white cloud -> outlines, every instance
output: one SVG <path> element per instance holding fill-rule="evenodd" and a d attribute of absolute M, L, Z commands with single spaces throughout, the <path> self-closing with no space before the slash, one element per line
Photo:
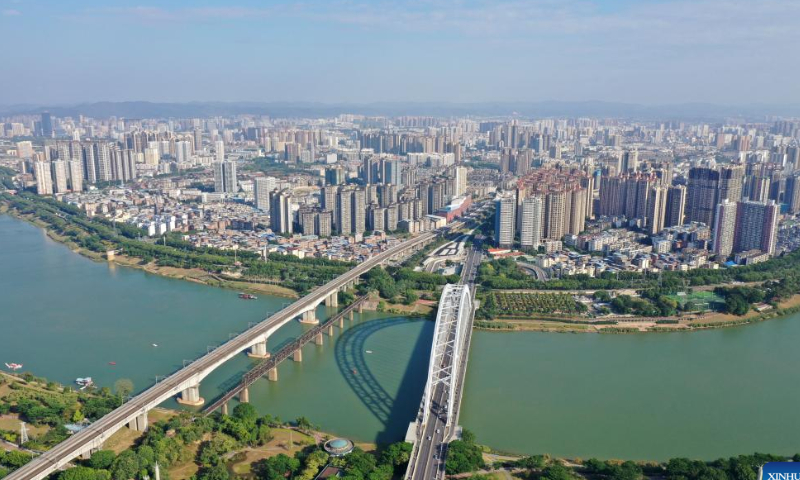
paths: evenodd
<path fill-rule="evenodd" d="M 2 15 L 5 16 L 19 16 L 22 14 L 19 10 L 13 9 L 4 9 L 6 10 L 2 10 Z"/>

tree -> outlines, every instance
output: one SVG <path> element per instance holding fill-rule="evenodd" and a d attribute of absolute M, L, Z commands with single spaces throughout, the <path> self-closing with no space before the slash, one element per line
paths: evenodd
<path fill-rule="evenodd" d="M 300 466 L 300 461 L 281 453 L 277 455 L 258 462 L 253 465 L 253 471 L 260 480 L 282 480 L 297 471 Z"/>
<path fill-rule="evenodd" d="M 212 466 L 218 464 L 221 456 L 234 450 L 237 446 L 236 440 L 230 436 L 223 433 L 217 433 L 211 440 L 202 443 L 198 452 L 198 460 L 202 465 Z"/>
<path fill-rule="evenodd" d="M 607 303 L 611 301 L 611 297 L 609 293 L 607 291 L 603 290 L 596 290 L 593 296 L 596 301 L 600 302 Z"/>
<path fill-rule="evenodd" d="M 516 461 L 516 465 L 520 468 L 529 469 L 539 469 L 543 468 L 546 462 L 544 456 L 540 455 L 531 456 L 525 457 Z"/>
<path fill-rule="evenodd" d="M 573 472 L 569 469 L 560 464 L 556 463 L 549 466 L 544 470 L 542 478 L 544 480 L 572 480 L 576 478 Z"/>
<path fill-rule="evenodd" d="M 10 468 L 15 469 L 21 467 L 27 463 L 32 459 L 32 455 L 26 452 L 17 450 L 13 450 L 5 453 L 2 463 Z"/>
<path fill-rule="evenodd" d="M 128 480 L 135 477 L 139 474 L 140 470 L 139 460 L 135 452 L 131 450 L 126 450 L 119 455 L 115 460 L 112 467 L 111 472 L 113 480 Z"/>
<path fill-rule="evenodd" d="M 470 430 L 463 430 L 461 439 L 450 442 L 445 468 L 446 473 L 451 475 L 461 473 L 469 472 L 477 470 L 485 466 L 482 456 L 482 452 L 479 446 L 475 444 L 476 437 Z"/>
<path fill-rule="evenodd" d="M 112 465 L 117 455 L 111 450 L 100 450 L 92 454 L 92 455 L 88 462 L 88 466 L 94 469 L 109 469 Z"/>
<path fill-rule="evenodd" d="M 233 412 L 233 416 L 246 424 L 250 425 L 254 425 L 258 417 L 258 413 L 256 409 L 252 404 L 248 403 L 240 403 L 234 408 Z"/>
<path fill-rule="evenodd" d="M 315 450 L 308 455 L 305 460 L 305 465 L 303 470 L 297 478 L 300 480 L 311 480 L 316 477 L 322 467 L 326 465 L 329 459 L 329 455 L 323 450 Z"/>
<path fill-rule="evenodd" d="M 134 390 L 134 385 L 131 380 L 126 378 L 118 379 L 114 384 L 114 391 L 116 395 L 123 399 L 127 398 Z"/>
<path fill-rule="evenodd" d="M 311 429 L 312 425 L 308 418 L 307 418 L 303 416 L 297 418 L 295 422 L 298 428 L 302 431 L 306 431 Z"/>
<path fill-rule="evenodd" d="M 392 464 L 395 467 L 400 467 L 406 465 L 409 461 L 411 452 L 413 448 L 412 444 L 405 442 L 397 442 L 388 446 L 383 452 L 381 457 L 382 463 Z"/>
<path fill-rule="evenodd" d="M 58 480 L 106 480 L 110 478 L 110 473 L 106 470 L 96 470 L 92 468 L 81 466 L 77 466 L 61 472 L 58 476 Z"/>
<path fill-rule="evenodd" d="M 262 446 L 266 444 L 273 438 L 271 434 L 271 429 L 267 423 L 261 422 L 257 427 L 255 438 L 255 443 L 260 446 Z"/>
<path fill-rule="evenodd" d="M 230 475 L 227 468 L 222 464 L 218 464 L 213 466 L 205 468 L 198 473 L 197 480 L 230 480 Z"/>

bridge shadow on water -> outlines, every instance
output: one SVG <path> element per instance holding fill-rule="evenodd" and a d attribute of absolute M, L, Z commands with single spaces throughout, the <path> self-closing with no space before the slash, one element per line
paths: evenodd
<path fill-rule="evenodd" d="M 387 392 L 367 365 L 365 354 L 365 344 L 368 338 L 381 330 L 409 322 L 406 318 L 393 317 L 366 321 L 345 330 L 336 343 L 335 356 L 338 368 L 348 384 L 367 408 L 382 424 L 384 429 L 375 436 L 377 444 L 385 444 L 401 440 L 404 436 L 408 425 L 414 418 L 417 413 L 424 388 L 431 345 L 432 329 L 424 329 L 413 344 L 411 355 L 402 377 L 396 398 Z"/>

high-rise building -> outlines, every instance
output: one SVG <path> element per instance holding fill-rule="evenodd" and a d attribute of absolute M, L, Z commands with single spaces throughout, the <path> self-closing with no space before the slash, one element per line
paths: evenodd
<path fill-rule="evenodd" d="M 238 189 L 236 165 L 235 161 L 226 161 L 224 162 L 214 162 L 214 178 L 215 192 L 222 193 L 236 193 Z"/>
<path fill-rule="evenodd" d="M 263 211 L 270 211 L 270 202 L 269 198 L 270 193 L 276 189 L 276 179 L 273 177 L 256 177 L 254 181 L 254 199 L 256 208 Z"/>
<path fill-rule="evenodd" d="M 538 195 L 523 199 L 520 214 L 521 219 L 520 236 L 520 243 L 523 248 L 535 249 L 538 248 L 542 241 L 544 209 L 544 201 Z"/>
<path fill-rule="evenodd" d="M 726 257 L 733 253 L 737 218 L 738 203 L 725 199 L 717 206 L 717 211 L 715 217 L 715 222 L 713 230 L 713 252 L 720 256 Z"/>
<path fill-rule="evenodd" d="M 223 162 L 225 159 L 225 148 L 223 140 L 219 140 L 215 142 L 215 158 L 217 162 Z"/>
<path fill-rule="evenodd" d="M 53 185 L 50 166 L 49 162 L 38 161 L 34 163 L 34 173 L 36 178 L 37 188 L 37 193 L 40 195 L 53 195 Z"/>
<path fill-rule="evenodd" d="M 189 141 L 183 140 L 175 142 L 175 158 L 178 163 L 190 163 L 192 160 L 192 143 Z"/>
<path fill-rule="evenodd" d="M 720 180 L 719 193 L 717 198 L 717 202 L 727 199 L 733 202 L 739 202 L 742 198 L 742 193 L 745 175 L 745 167 L 742 165 L 723 166 L 720 170 Z"/>
<path fill-rule="evenodd" d="M 325 185 L 341 185 L 345 183 L 345 171 L 343 167 L 339 166 L 334 166 L 325 169 Z"/>
<path fill-rule="evenodd" d="M 95 151 L 94 144 L 86 144 L 81 146 L 82 154 L 82 164 L 84 172 L 84 177 L 89 184 L 95 184 L 98 180 L 95 158 Z"/>
<path fill-rule="evenodd" d="M 317 214 L 317 234 L 321 237 L 330 237 L 332 234 L 332 212 L 328 211 L 324 211 Z"/>
<path fill-rule="evenodd" d="M 455 189 L 454 196 L 457 197 L 463 196 L 467 190 L 467 168 L 462 166 L 457 166 L 454 168 L 455 182 Z"/>
<path fill-rule="evenodd" d="M 83 173 L 84 175 L 82 164 L 80 160 L 71 160 L 66 164 L 68 165 L 69 183 L 70 189 L 74 192 L 78 192 L 83 190 Z"/>
<path fill-rule="evenodd" d="M 32 158 L 34 153 L 33 146 L 31 141 L 21 141 L 16 143 L 17 157 L 27 159 Z"/>
<path fill-rule="evenodd" d="M 785 201 L 789 214 L 795 214 L 800 213 L 800 174 L 796 174 L 786 178 L 785 193 Z"/>
<path fill-rule="evenodd" d="M 663 186 L 652 186 L 648 192 L 647 207 L 645 217 L 646 230 L 651 234 L 655 234 L 661 231 L 665 225 L 665 219 L 668 196 L 668 188 Z"/>
<path fill-rule="evenodd" d="M 635 172 L 638 168 L 638 150 L 627 150 L 622 153 L 620 158 L 619 173 Z"/>
<path fill-rule="evenodd" d="M 734 253 L 756 249 L 769 254 L 774 254 L 777 241 L 777 227 L 780 214 L 778 205 L 773 201 L 768 203 L 754 202 L 739 202 L 736 220 Z"/>
<path fill-rule="evenodd" d="M 194 151 L 200 152 L 203 148 L 203 132 L 201 127 L 195 127 L 193 133 L 193 141 Z"/>
<path fill-rule="evenodd" d="M 337 195 L 336 211 L 337 215 L 335 224 L 337 232 L 343 235 L 350 235 L 354 232 L 353 227 L 353 220 L 352 216 L 353 210 L 353 188 L 342 188 L 338 190 Z"/>
<path fill-rule="evenodd" d="M 292 209 L 293 199 L 291 193 L 287 190 L 270 192 L 270 227 L 274 233 L 293 233 L 293 207 Z"/>
<path fill-rule="evenodd" d="M 352 210 L 353 227 L 352 229 L 354 234 L 363 234 L 366 230 L 367 205 L 366 198 L 366 192 L 362 189 L 357 189 L 353 191 Z"/>
<path fill-rule="evenodd" d="M 392 232 L 398 230 L 398 206 L 396 203 L 390 205 L 385 208 L 386 212 L 385 225 L 386 231 Z"/>
<path fill-rule="evenodd" d="M 53 193 L 64 193 L 68 191 L 68 184 L 67 180 L 68 178 L 67 163 L 63 160 L 55 160 L 50 163 Z"/>
<path fill-rule="evenodd" d="M 680 226 L 684 224 L 686 196 L 686 187 L 682 185 L 669 187 L 667 197 L 664 227 Z"/>
<path fill-rule="evenodd" d="M 687 187 L 687 197 L 685 207 L 686 222 L 700 222 L 712 227 L 719 196 L 720 180 L 720 171 L 706 167 L 697 167 L 690 169 Z"/>
<path fill-rule="evenodd" d="M 501 247 L 509 247 L 513 246 L 515 234 L 516 212 L 516 199 L 512 196 L 504 196 L 495 200 L 495 226 L 494 231 L 497 245 Z"/>
<path fill-rule="evenodd" d="M 373 231 L 380 231 L 384 232 L 387 231 L 385 223 L 386 217 L 386 208 L 375 205 L 371 205 L 369 209 L 369 216 L 368 220 L 369 229 Z"/>
<path fill-rule="evenodd" d="M 102 182 L 108 182 L 113 180 L 111 165 L 111 156 L 109 144 L 105 142 L 100 142 L 93 144 L 94 156 L 94 161 L 97 181 Z"/>
<path fill-rule="evenodd" d="M 545 217 L 544 234 L 545 238 L 552 240 L 561 240 L 567 232 L 565 225 L 565 221 L 567 218 L 567 194 L 563 191 L 549 193 L 545 198 Z"/>
<path fill-rule="evenodd" d="M 326 186 L 321 189 L 320 194 L 320 205 L 323 211 L 327 211 L 331 213 L 331 228 L 335 231 L 337 230 L 338 220 L 338 210 L 337 206 L 338 198 L 338 193 L 339 187 L 335 186 Z"/>
<path fill-rule="evenodd" d="M 54 132 L 51 115 L 49 112 L 43 112 L 41 115 L 41 124 L 42 136 L 47 138 L 51 138 L 54 136 Z"/>
<path fill-rule="evenodd" d="M 384 164 L 381 169 L 383 175 L 381 179 L 382 183 L 387 184 L 398 185 L 402 185 L 402 164 L 395 159 L 383 159 Z"/>

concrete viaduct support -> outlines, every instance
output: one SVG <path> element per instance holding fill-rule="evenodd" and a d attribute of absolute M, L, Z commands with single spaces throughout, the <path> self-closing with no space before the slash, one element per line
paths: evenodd
<path fill-rule="evenodd" d="M 323 345 L 323 336 L 321 332 L 320 332 L 315 335 L 314 343 L 317 345 Z"/>
<path fill-rule="evenodd" d="M 270 354 L 267 349 L 267 338 L 262 341 L 254 344 L 247 353 L 248 356 L 252 358 L 263 359 L 269 358 Z"/>
<path fill-rule="evenodd" d="M 146 411 L 140 415 L 129 421 L 128 426 L 129 429 L 135 431 L 141 431 L 143 432 L 147 430 L 148 426 L 148 415 Z"/>
<path fill-rule="evenodd" d="M 278 380 L 278 374 L 277 367 L 274 367 L 268 371 L 268 380 L 270 381 L 277 382 Z"/>
<path fill-rule="evenodd" d="M 332 293 L 326 297 L 325 298 L 325 305 L 331 307 L 338 307 L 338 290 Z"/>
<path fill-rule="evenodd" d="M 178 403 L 185 405 L 192 406 L 199 406 L 204 404 L 205 400 L 200 396 L 199 389 L 199 384 L 187 388 L 181 392 L 181 396 L 177 399 Z"/>
<path fill-rule="evenodd" d="M 315 308 L 312 309 L 302 313 L 302 316 L 301 323 L 312 324 L 318 324 L 319 322 L 317 318 L 316 317 L 316 313 Z"/>
<path fill-rule="evenodd" d="M 240 403 L 249 403 L 249 389 L 250 388 L 246 387 L 239 392 L 239 399 Z"/>
<path fill-rule="evenodd" d="M 302 350 L 303 349 L 299 348 L 293 352 L 293 361 L 298 362 L 302 362 Z"/>

